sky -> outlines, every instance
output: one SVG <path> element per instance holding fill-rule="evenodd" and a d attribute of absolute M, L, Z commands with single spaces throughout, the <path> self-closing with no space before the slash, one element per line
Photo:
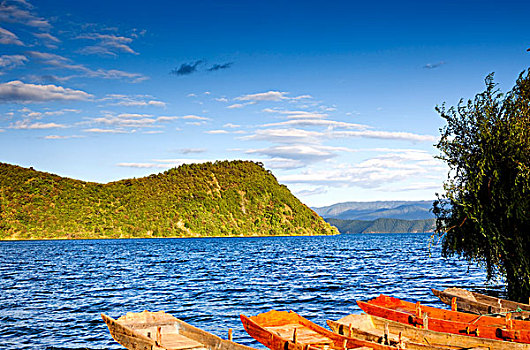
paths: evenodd
<path fill-rule="evenodd" d="M 243 159 L 262 163 L 303 202 L 314 207 L 349 201 L 402 200 L 432 200 L 449 173 L 435 146 L 444 122 L 434 109 L 437 104 L 456 105 L 461 98 L 467 100 L 484 89 L 484 77 L 493 72 L 501 90 L 510 90 L 519 74 L 530 66 L 529 1 L 259 1 L 70 1 L 0 0 L 0 161 L 72 178 L 103 183 L 157 173 L 184 163 Z"/>

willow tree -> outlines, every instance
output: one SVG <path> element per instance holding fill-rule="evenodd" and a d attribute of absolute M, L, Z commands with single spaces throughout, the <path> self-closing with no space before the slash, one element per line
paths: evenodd
<path fill-rule="evenodd" d="M 445 103 L 435 109 L 447 123 L 441 130 L 441 138 L 436 146 L 441 153 L 438 157 L 447 163 L 450 169 L 442 194 L 434 201 L 433 211 L 436 216 L 436 233 L 442 237 L 442 251 L 444 256 L 460 255 L 470 261 L 485 264 L 488 280 L 499 277 L 504 278 L 509 299 L 528 302 L 530 295 L 530 69 L 521 73 L 513 89 L 504 95 L 499 91 L 491 74 L 485 78 L 486 90 L 464 104 L 463 100 L 455 107 L 446 108 Z"/>

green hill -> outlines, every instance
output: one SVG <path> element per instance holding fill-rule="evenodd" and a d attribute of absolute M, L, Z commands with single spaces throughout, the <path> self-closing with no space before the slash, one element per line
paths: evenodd
<path fill-rule="evenodd" d="M 338 232 L 291 194 L 285 186 L 279 184 L 274 176 L 259 164 L 243 161 L 222 162 L 182 165 L 159 174 L 137 179 L 130 179 L 104 184 L 79 181 L 0 162 L 0 239 L 87 238 L 172 237 L 245 235 L 298 235 L 333 234 Z"/>
<path fill-rule="evenodd" d="M 369 220 L 347 220 L 328 218 L 326 221 L 337 228 L 341 233 L 408 233 L 429 232 L 433 232 L 435 227 L 435 219 L 415 220 L 407 220 L 382 218 L 371 221 Z"/>

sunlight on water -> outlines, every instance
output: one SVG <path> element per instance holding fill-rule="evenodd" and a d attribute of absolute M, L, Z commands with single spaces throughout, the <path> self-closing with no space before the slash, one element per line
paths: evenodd
<path fill-rule="evenodd" d="M 351 313 L 360 313 L 354 299 L 372 298 L 382 293 L 411 300 L 420 300 L 428 304 L 442 306 L 430 292 L 431 287 L 442 289 L 449 286 L 482 286 L 486 277 L 483 271 L 459 260 L 441 258 L 438 247 L 432 248 L 429 256 L 429 234 L 366 234 L 319 237 L 228 238 L 189 239 L 0 242 L 0 306 L 0 343 L 3 349 L 37 348 L 56 348 L 123 349 L 118 343 L 114 342 L 100 317 L 101 311 L 115 318 L 129 311 L 164 310 L 192 324 L 225 338 L 228 328 L 234 328 L 234 341 L 257 347 L 257 343 L 245 333 L 239 319 L 239 314 L 253 315 L 273 309 L 292 310 L 323 326 L 326 319 L 337 319 Z"/>

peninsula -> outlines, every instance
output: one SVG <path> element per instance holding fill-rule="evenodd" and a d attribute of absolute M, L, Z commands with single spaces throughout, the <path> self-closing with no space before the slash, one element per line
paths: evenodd
<path fill-rule="evenodd" d="M 122 180 L 105 184 L 81 181 L 0 162 L 0 239 L 61 239 L 228 236 L 293 235 L 317 235 L 338 234 L 337 230 L 324 221 L 319 215 L 302 203 L 266 169 L 261 164 L 247 161 L 219 161 L 214 163 L 188 164 L 146 177 Z"/>

